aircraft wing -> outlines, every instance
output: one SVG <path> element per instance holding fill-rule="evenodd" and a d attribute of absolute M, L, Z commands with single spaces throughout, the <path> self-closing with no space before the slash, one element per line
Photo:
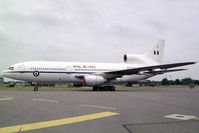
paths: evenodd
<path fill-rule="evenodd" d="M 181 63 L 177 63 L 169 64 L 157 65 L 151 66 L 141 67 L 130 69 L 120 70 L 108 72 L 103 73 L 106 75 L 106 78 L 110 78 L 112 79 L 123 76 L 123 75 L 127 75 L 138 74 L 142 72 L 147 73 L 147 72 L 150 73 L 155 74 L 168 72 L 177 71 L 181 71 L 185 69 L 178 69 L 168 70 L 166 69 L 172 68 L 188 65 L 194 64 L 197 62 L 185 62 Z M 154 69 L 164 69 L 162 70 L 154 71 L 156 70 Z"/>
<path fill-rule="evenodd" d="M 173 72 L 180 71 L 189 70 L 187 69 L 172 69 L 170 70 L 166 70 L 154 71 L 146 72 L 144 73 L 151 74 L 155 74 L 153 75 L 166 73 L 169 72 Z"/>

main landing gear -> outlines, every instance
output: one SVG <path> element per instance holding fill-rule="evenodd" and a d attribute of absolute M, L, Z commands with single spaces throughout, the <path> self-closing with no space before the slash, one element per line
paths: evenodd
<path fill-rule="evenodd" d="M 38 91 L 38 87 L 34 87 L 34 91 Z"/>
<path fill-rule="evenodd" d="M 115 91 L 115 87 L 113 86 L 94 86 L 93 89 L 93 91 Z"/>

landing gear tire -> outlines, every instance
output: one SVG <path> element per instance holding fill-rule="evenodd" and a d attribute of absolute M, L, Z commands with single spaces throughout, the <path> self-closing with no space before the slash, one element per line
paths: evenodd
<path fill-rule="evenodd" d="M 34 87 L 34 91 L 38 91 L 38 87 Z"/>
<path fill-rule="evenodd" d="M 95 85 L 93 88 L 93 91 L 97 91 L 98 89 L 97 85 L 96 87 Z"/>
<path fill-rule="evenodd" d="M 93 89 L 93 91 L 115 91 L 115 87 L 113 86 L 94 86 Z"/>
<path fill-rule="evenodd" d="M 105 86 L 104 89 L 104 91 L 110 91 L 110 87 L 109 86 Z"/>
<path fill-rule="evenodd" d="M 114 86 L 110 86 L 109 90 L 111 91 L 115 91 L 115 87 Z"/>

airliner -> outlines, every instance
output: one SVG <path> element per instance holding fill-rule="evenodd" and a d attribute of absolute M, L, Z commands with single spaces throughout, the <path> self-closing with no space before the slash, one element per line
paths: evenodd
<path fill-rule="evenodd" d="M 63 62 L 41 61 L 34 61 L 18 63 L 11 66 L 1 74 L 5 77 L 13 79 L 20 80 L 31 83 L 34 87 L 34 91 L 37 91 L 41 83 L 58 83 L 56 82 L 73 83 L 73 87 L 85 87 L 83 86 L 93 87 L 94 91 L 102 90 L 111 91 L 115 91 L 115 87 L 109 84 L 118 83 L 133 83 L 138 82 L 157 75 L 162 74 L 169 72 L 182 71 L 188 69 L 177 69 L 174 67 L 177 67 L 194 64 L 197 62 L 186 62 L 167 64 L 162 64 L 165 41 L 163 40 L 158 40 L 151 50 L 145 54 L 140 55 L 134 54 L 125 54 L 123 58 L 124 58 L 124 62 L 120 63 L 100 63 L 78 62 Z M 170 69 L 174 68 L 176 69 Z"/>

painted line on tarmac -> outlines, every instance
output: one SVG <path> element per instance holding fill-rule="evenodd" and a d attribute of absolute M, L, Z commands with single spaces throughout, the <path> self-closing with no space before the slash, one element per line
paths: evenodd
<path fill-rule="evenodd" d="M 4 133 L 21 132 L 26 131 L 39 129 L 44 128 L 59 126 L 69 124 L 80 122 L 91 120 L 107 117 L 117 115 L 119 115 L 119 113 L 111 112 L 102 112 L 100 113 L 92 114 L 80 116 L 68 118 L 61 119 L 48 121 L 34 123 L 28 124 L 19 125 L 7 127 L 4 127 L 0 128 L 0 132 L 3 133 Z"/>
<path fill-rule="evenodd" d="M 59 103 L 60 102 L 52 100 L 40 99 L 31 99 L 34 101 L 43 101 L 55 103 Z"/>
<path fill-rule="evenodd" d="M 0 101 L 7 100 L 13 100 L 15 98 L 1 98 Z"/>
<path fill-rule="evenodd" d="M 163 116 L 165 117 L 174 119 L 185 120 L 195 119 L 199 119 L 199 118 L 198 118 L 195 116 L 188 115 L 176 114 L 170 114 L 172 115 Z"/>
<path fill-rule="evenodd" d="M 107 109 L 116 110 L 116 108 L 108 107 L 101 106 L 89 105 L 82 104 L 79 106 L 91 107 L 96 108 L 100 108 Z"/>
<path fill-rule="evenodd" d="M 199 120 L 199 118 L 191 118 L 194 119 Z"/>

